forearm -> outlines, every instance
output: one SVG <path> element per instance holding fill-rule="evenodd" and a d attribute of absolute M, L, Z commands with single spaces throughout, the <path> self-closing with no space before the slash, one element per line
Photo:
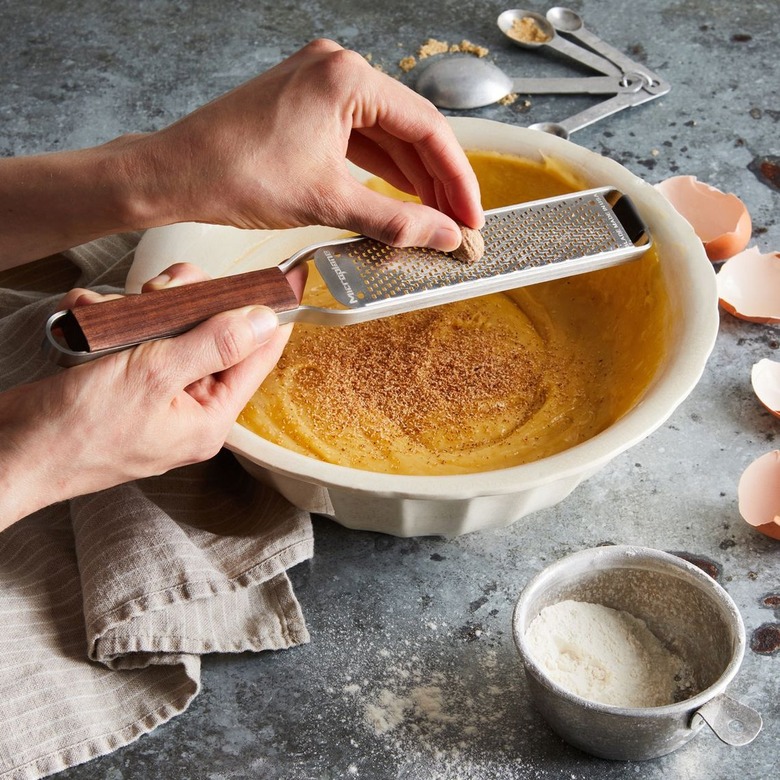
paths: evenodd
<path fill-rule="evenodd" d="M 98 147 L 26 157 L 0 159 L 0 269 L 16 266 L 109 234 L 148 227 L 176 220 L 176 215 L 166 213 L 166 201 L 157 190 L 157 172 L 142 143 L 143 136 L 126 136 Z"/>

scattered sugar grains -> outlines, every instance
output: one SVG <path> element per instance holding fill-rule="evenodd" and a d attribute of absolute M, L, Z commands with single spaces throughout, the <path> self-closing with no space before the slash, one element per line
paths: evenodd
<path fill-rule="evenodd" d="M 461 53 L 474 55 L 480 58 L 484 58 L 490 52 L 486 47 L 475 44 L 465 39 L 458 44 L 453 44 L 450 48 L 450 53 Z"/>
<path fill-rule="evenodd" d="M 555 683 L 586 699 L 614 706 L 633 707 L 652 707 L 670 704 L 685 697 L 684 692 L 691 687 L 691 673 L 679 657 L 665 648 L 643 621 L 624 611 L 612 609 L 602 605 L 568 600 L 544 608 L 529 626 L 526 636 L 532 655 Z"/>
<path fill-rule="evenodd" d="M 449 51 L 450 47 L 448 43 L 431 38 L 429 38 L 418 48 L 418 57 L 422 59 L 439 54 L 445 53 Z"/>
<path fill-rule="evenodd" d="M 470 54 L 480 58 L 487 56 L 489 52 L 488 48 L 464 39 L 459 43 L 452 44 L 432 38 L 428 38 L 418 49 L 417 54 L 417 59 L 413 56 L 406 56 L 401 59 L 398 64 L 400 69 L 405 72 L 412 70 L 417 64 L 417 60 L 423 60 L 429 57 L 441 54 L 454 53 Z"/>

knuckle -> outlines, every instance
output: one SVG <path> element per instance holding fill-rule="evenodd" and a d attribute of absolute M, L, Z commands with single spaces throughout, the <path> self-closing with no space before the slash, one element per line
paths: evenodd
<path fill-rule="evenodd" d="M 164 270 L 171 275 L 186 275 L 201 274 L 203 273 L 197 265 L 186 262 L 178 262 L 169 266 Z"/>
<path fill-rule="evenodd" d="M 355 71 L 367 65 L 365 59 L 355 51 L 340 48 L 336 50 L 332 50 L 324 60 L 321 68 L 321 72 L 327 83 L 333 87 L 342 88 L 346 85 L 351 83 L 350 79 L 354 77 Z"/>
<path fill-rule="evenodd" d="M 92 290 L 84 288 L 74 288 L 67 293 L 60 301 L 58 305 L 60 309 L 67 309 L 96 303 L 102 300 L 104 296 Z"/>
<path fill-rule="evenodd" d="M 151 398 L 168 398 L 170 394 L 171 384 L 171 378 L 167 370 L 164 369 L 158 361 L 153 360 L 141 362 L 141 370 L 133 373 L 133 378 L 137 386 L 137 392 L 142 393 Z"/>
<path fill-rule="evenodd" d="M 315 53 L 327 53 L 341 50 L 343 48 L 333 40 L 322 37 L 313 40 L 304 47 L 304 51 Z"/>
<path fill-rule="evenodd" d="M 129 352 L 126 364 L 120 364 L 118 369 L 123 373 L 116 379 L 129 388 L 133 396 L 145 397 L 153 400 L 168 399 L 176 382 L 175 378 L 177 370 L 176 364 L 166 357 L 164 353 L 165 345 L 157 341 L 139 345 Z"/>
<path fill-rule="evenodd" d="M 394 246 L 410 246 L 413 242 L 413 238 L 416 234 L 414 227 L 413 221 L 407 213 L 401 212 L 397 212 L 386 224 L 383 229 L 383 241 Z"/>
<path fill-rule="evenodd" d="M 227 368 L 234 365 L 239 362 L 244 356 L 243 340 L 234 324 L 230 322 L 225 322 L 221 327 L 217 328 L 214 338 L 214 342 L 216 351 L 223 368 Z"/>
<path fill-rule="evenodd" d="M 333 186 L 335 175 L 310 182 L 305 192 L 300 193 L 298 207 L 302 220 L 306 224 L 326 224 L 336 226 L 344 224 L 348 221 L 351 210 L 349 199 L 340 186 Z"/>

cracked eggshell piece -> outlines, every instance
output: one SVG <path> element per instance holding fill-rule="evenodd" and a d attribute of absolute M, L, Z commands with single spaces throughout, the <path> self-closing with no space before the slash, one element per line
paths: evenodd
<path fill-rule="evenodd" d="M 760 457 L 751 463 L 743 473 L 738 483 L 738 501 L 740 514 L 746 522 L 767 536 L 780 540 L 780 450 L 774 450 Z"/>
<path fill-rule="evenodd" d="M 749 213 L 743 202 L 735 194 L 725 193 L 710 185 L 699 181 L 693 176 L 675 176 L 654 185 L 681 215 L 688 221 L 703 244 L 708 258 L 714 262 L 726 260 L 746 248 L 751 237 L 752 223 Z"/>
<path fill-rule="evenodd" d="M 780 363 L 767 359 L 762 359 L 752 367 L 751 380 L 753 388 L 759 400 L 773 415 L 780 417 Z"/>
<path fill-rule="evenodd" d="M 734 316 L 753 322 L 766 323 L 780 322 L 780 253 L 774 252 L 763 254 L 755 247 L 751 247 L 728 260 L 721 268 L 717 276 L 718 296 L 722 307 Z"/>

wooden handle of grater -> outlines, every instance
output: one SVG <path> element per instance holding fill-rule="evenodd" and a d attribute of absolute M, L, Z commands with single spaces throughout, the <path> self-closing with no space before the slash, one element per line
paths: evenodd
<path fill-rule="evenodd" d="M 155 339 L 174 336 L 190 329 L 212 316 L 221 312 L 250 305 L 265 305 L 277 312 L 289 311 L 298 307 L 297 296 L 279 268 L 275 267 L 247 273 L 115 299 L 101 303 L 76 307 L 67 312 L 57 323 L 69 348 L 75 351 L 93 352 L 124 347 Z"/>

